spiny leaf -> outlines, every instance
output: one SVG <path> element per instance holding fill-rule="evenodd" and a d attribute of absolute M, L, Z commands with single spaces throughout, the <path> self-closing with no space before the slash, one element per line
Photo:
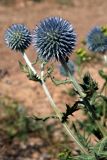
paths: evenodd
<path fill-rule="evenodd" d="M 99 160 L 97 159 L 96 159 L 95 155 L 90 155 L 92 154 L 88 155 L 81 155 L 77 157 L 78 159 L 76 160 Z"/>
<path fill-rule="evenodd" d="M 95 147 L 96 153 L 99 154 L 103 152 L 104 150 L 107 154 L 107 137 L 104 138 L 100 141 L 99 141 Z"/>
<path fill-rule="evenodd" d="M 38 75 L 33 73 L 30 68 L 26 65 L 22 64 L 23 63 L 19 61 L 19 65 L 22 72 L 27 73 L 27 78 L 28 76 L 29 80 L 37 81 L 41 83 L 42 83 L 40 76 L 38 76 Z"/>
<path fill-rule="evenodd" d="M 29 117 L 27 118 L 31 118 L 37 121 L 45 121 L 51 118 L 55 119 L 59 119 L 58 118 L 56 115 L 52 115 L 44 117 L 40 117 L 33 115 L 35 116 Z"/>
<path fill-rule="evenodd" d="M 83 103 L 87 110 L 88 111 L 90 112 L 92 117 L 93 117 L 93 120 L 97 119 L 97 116 L 95 111 L 96 111 L 95 105 L 91 104 L 90 103 L 87 99 L 87 98 L 86 96 L 83 100 Z"/>
<path fill-rule="evenodd" d="M 42 82 L 40 78 L 36 73 L 34 76 L 33 72 L 29 72 L 27 75 L 27 76 L 29 79 L 30 80 L 36 81 L 41 83 L 42 85 Z"/>
<path fill-rule="evenodd" d="M 84 147 L 88 149 L 86 150 L 92 151 L 93 149 L 93 147 L 90 141 L 90 135 L 86 136 L 84 131 L 84 135 L 81 135 L 74 122 L 72 126 L 79 140 Z"/>
<path fill-rule="evenodd" d="M 96 81 L 93 80 L 90 74 L 91 73 L 86 73 L 83 78 L 83 84 L 81 84 L 82 87 L 84 91 L 87 95 L 87 98 L 93 97 L 92 96 L 98 89 L 98 83 L 97 85 Z"/>
<path fill-rule="evenodd" d="M 105 152 L 101 152 L 98 156 L 98 160 L 107 160 L 107 151 Z"/>
<path fill-rule="evenodd" d="M 47 70 L 47 72 L 44 76 L 44 80 L 45 82 L 47 78 L 52 76 L 50 75 L 53 73 L 54 67 L 52 66 L 53 67 L 49 67 Z"/>
<path fill-rule="evenodd" d="M 22 63 L 23 62 L 19 61 L 18 60 L 19 66 L 22 72 L 27 73 L 28 73 L 28 69 L 27 65 L 22 64 Z"/>
<path fill-rule="evenodd" d="M 103 70 L 99 70 L 99 74 L 106 82 L 107 80 L 107 75 Z"/>
<path fill-rule="evenodd" d="M 59 157 L 60 160 L 76 160 L 73 156 L 72 158 L 71 151 L 69 149 L 65 149 L 63 152 L 59 153 L 58 157 Z"/>
<path fill-rule="evenodd" d="M 69 115 L 72 115 L 73 117 L 73 113 L 78 110 L 80 109 L 78 105 L 79 104 L 83 102 L 80 101 L 79 101 L 75 102 L 75 103 L 71 108 L 67 103 L 66 106 L 66 111 L 67 112 L 63 113 L 62 119 L 62 123 L 66 122 L 68 118 Z"/>

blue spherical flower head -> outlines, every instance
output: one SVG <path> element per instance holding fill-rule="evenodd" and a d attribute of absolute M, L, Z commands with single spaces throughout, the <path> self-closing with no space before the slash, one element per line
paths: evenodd
<path fill-rule="evenodd" d="M 31 43 L 32 39 L 32 38 L 31 34 L 29 30 L 25 25 L 21 24 L 14 24 L 12 25 L 6 30 L 5 35 L 5 41 L 8 47 L 12 49 L 12 50 L 19 51 L 23 51 L 28 48 Z"/>
<path fill-rule="evenodd" d="M 37 50 L 38 54 L 41 59 L 45 61 L 49 61 L 49 60 L 54 58 L 58 60 L 58 61 L 62 59 L 66 60 L 68 58 L 70 54 L 73 50 L 75 46 L 76 38 L 76 34 L 72 26 L 68 21 L 63 19 L 59 17 L 49 17 L 40 22 L 40 23 L 35 29 L 33 35 L 33 44 Z"/>
<path fill-rule="evenodd" d="M 75 65 L 73 61 L 69 60 L 67 63 L 68 68 L 69 66 L 70 72 L 73 76 L 75 72 Z M 60 70 L 60 74 L 63 76 L 68 77 L 68 73 L 67 73 L 62 65 L 61 64 L 59 68 Z"/>
<path fill-rule="evenodd" d="M 87 46 L 89 49 L 90 50 L 93 52 L 105 53 L 105 52 L 107 49 L 107 36 L 106 36 L 101 28 L 102 27 L 97 27 L 99 26 L 95 27 L 88 33 L 88 34 L 86 38 L 86 42 Z"/>

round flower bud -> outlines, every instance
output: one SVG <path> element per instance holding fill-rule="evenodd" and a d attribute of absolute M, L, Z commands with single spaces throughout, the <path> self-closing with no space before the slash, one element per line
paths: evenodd
<path fill-rule="evenodd" d="M 40 22 L 38 26 L 35 29 L 33 35 L 33 44 L 34 46 L 37 50 L 37 52 L 40 58 L 45 61 L 49 61 L 49 60 L 54 58 L 59 61 L 62 59 L 64 59 L 66 60 L 67 58 L 73 50 L 75 46 L 76 38 L 76 34 L 72 26 L 68 21 L 63 19 L 59 17 L 49 17 Z"/>
<path fill-rule="evenodd" d="M 5 41 L 8 47 L 12 49 L 12 50 L 19 51 L 23 51 L 28 48 L 31 43 L 32 39 L 31 33 L 30 32 L 26 26 L 22 24 L 14 24 L 12 25 L 6 30 L 5 35 Z"/>
<path fill-rule="evenodd" d="M 93 51 L 91 52 L 95 52 L 104 53 L 107 49 L 107 36 L 106 36 L 101 28 L 102 27 L 97 27 L 99 26 L 95 27 L 88 33 L 88 34 L 86 38 L 86 44 L 89 50 Z"/>
<path fill-rule="evenodd" d="M 73 61 L 69 60 L 67 63 L 68 66 L 70 70 L 70 72 L 73 76 L 75 72 L 75 65 Z M 63 76 L 68 77 L 68 75 L 63 66 L 61 64 L 59 68 L 60 70 L 60 74 Z"/>

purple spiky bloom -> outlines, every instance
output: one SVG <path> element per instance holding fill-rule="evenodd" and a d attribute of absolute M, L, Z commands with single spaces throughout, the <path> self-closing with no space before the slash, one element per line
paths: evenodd
<path fill-rule="evenodd" d="M 104 33 L 101 27 L 97 26 L 93 28 L 88 34 L 86 38 L 86 44 L 89 50 L 91 50 L 93 52 L 105 53 L 106 50 L 107 52 L 107 37 Z"/>
<path fill-rule="evenodd" d="M 76 34 L 72 26 L 68 21 L 63 19 L 59 17 L 49 17 L 40 22 L 40 23 L 35 29 L 33 35 L 33 44 L 36 49 L 39 56 L 42 60 L 49 61 L 49 60 L 54 58 L 58 60 L 59 61 L 62 59 L 66 59 L 70 54 L 73 50 L 75 46 L 76 38 Z"/>
<path fill-rule="evenodd" d="M 23 51 L 28 48 L 31 43 L 32 39 L 32 38 L 31 34 L 29 30 L 25 25 L 21 24 L 14 24 L 12 25 L 6 30 L 4 38 L 5 38 L 5 43 L 6 41 L 7 46 L 13 50 L 18 51 Z"/>

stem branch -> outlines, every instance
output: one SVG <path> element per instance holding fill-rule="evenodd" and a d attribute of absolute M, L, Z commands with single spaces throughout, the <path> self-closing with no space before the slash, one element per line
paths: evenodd
<path fill-rule="evenodd" d="M 44 74 L 43 70 L 43 66 L 42 65 L 41 78 L 42 82 L 42 86 L 46 95 L 47 95 L 49 101 L 51 105 L 51 106 L 55 112 L 61 122 L 62 119 L 62 115 L 60 111 L 57 107 L 52 98 L 48 90 L 48 88 L 47 88 L 43 79 L 43 72 Z M 88 152 L 84 147 L 83 145 L 82 147 L 82 145 L 77 138 L 69 128 L 67 124 L 68 123 L 62 123 L 62 124 L 64 127 L 69 136 L 73 139 L 81 151 L 82 152 L 86 154 L 88 154 Z M 38 74 L 37 73 L 35 69 L 32 65 L 27 56 L 25 53 L 22 53 L 22 55 L 27 64 L 30 68 L 34 74 Z"/>

